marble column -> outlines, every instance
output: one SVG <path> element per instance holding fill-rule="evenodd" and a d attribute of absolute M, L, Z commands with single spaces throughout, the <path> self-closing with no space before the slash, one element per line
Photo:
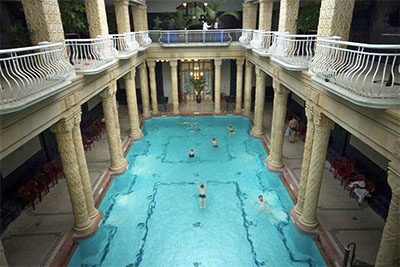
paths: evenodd
<path fill-rule="evenodd" d="M 32 44 L 36 45 L 41 42 L 64 42 L 64 33 L 58 2 L 57 0 L 38 1 L 26 0 L 22 0 L 22 3 L 26 21 L 30 34 Z"/>
<path fill-rule="evenodd" d="M 278 31 L 281 32 L 288 32 L 291 34 L 296 34 L 297 32 L 297 21 L 299 9 L 299 4 L 300 0 L 281 0 L 280 3 L 279 24 Z"/>
<path fill-rule="evenodd" d="M 245 76 L 245 80 L 244 99 L 244 106 L 243 115 L 246 116 L 250 116 L 251 112 L 252 89 L 252 78 L 253 64 L 248 60 L 246 60 Z"/>
<path fill-rule="evenodd" d="M 177 68 L 178 64 L 177 60 L 171 60 L 170 62 L 171 72 L 171 76 L 172 94 L 173 110 L 173 114 L 179 114 L 179 106 L 178 87 L 178 75 Z"/>
<path fill-rule="evenodd" d="M 260 0 L 259 22 L 259 24 L 258 29 L 264 31 L 271 31 L 272 24 L 273 6 L 273 0 Z"/>
<path fill-rule="evenodd" d="M 109 33 L 107 18 L 106 12 L 105 1 L 103 0 L 85 0 L 85 3 L 87 19 L 89 27 L 90 38 L 95 38 L 99 35 L 108 35 Z"/>
<path fill-rule="evenodd" d="M 113 0 L 115 10 L 115 14 L 117 25 L 118 32 L 119 34 L 131 32 L 130 27 L 129 6 L 129 1 L 127 0 Z"/>
<path fill-rule="evenodd" d="M 129 137 L 133 140 L 139 140 L 142 138 L 143 134 L 140 128 L 140 123 L 138 111 L 136 91 L 135 80 L 136 69 L 134 67 L 128 74 L 124 76 L 125 82 L 127 102 L 128 107 L 128 111 L 130 126 L 130 135 Z"/>
<path fill-rule="evenodd" d="M 157 96 L 156 79 L 155 68 L 156 62 L 153 60 L 147 60 L 147 64 L 149 68 L 150 88 L 151 93 L 152 115 L 156 115 L 159 114 Z"/>
<path fill-rule="evenodd" d="M 215 73 L 215 106 L 214 113 L 216 114 L 220 114 L 221 112 L 221 111 L 220 104 L 221 106 L 220 97 L 221 75 L 221 71 L 222 59 L 214 59 Z"/>
<path fill-rule="evenodd" d="M 242 29 L 256 29 L 257 19 L 257 4 L 252 3 L 248 2 L 243 4 L 243 22 Z"/>
<path fill-rule="evenodd" d="M 347 41 L 349 36 L 351 25 L 355 0 L 322 0 L 321 4 L 317 35 L 321 37 L 325 37 L 340 36 L 342 41 Z"/>
<path fill-rule="evenodd" d="M 314 127 L 314 133 L 310 164 L 307 181 L 306 191 L 302 214 L 299 220 L 299 227 L 305 231 L 310 231 L 315 229 L 319 223 L 316 217 L 318 203 L 322 180 L 323 173 L 326 157 L 330 133 L 333 123 L 332 121 L 323 114 L 318 112 L 313 112 Z"/>
<path fill-rule="evenodd" d="M 96 223 L 99 216 L 99 211 L 95 208 L 92 189 L 92 186 L 87 165 L 86 158 L 82 141 L 81 128 L 80 130 L 81 116 L 81 110 L 74 113 L 74 126 L 72 132 L 73 139 L 77 161 L 79 167 L 79 171 L 84 194 L 87 211 L 89 217 L 92 221 L 92 224 Z"/>
<path fill-rule="evenodd" d="M 116 128 L 115 115 L 114 111 L 115 95 L 115 91 L 112 85 L 111 85 L 100 93 L 102 101 L 103 111 L 105 119 L 107 136 L 111 162 L 110 171 L 115 174 L 123 173 L 127 166 L 126 160 L 120 158 L 122 154 L 121 147 L 121 140 L 117 132 L 119 129 Z"/>
<path fill-rule="evenodd" d="M 126 166 L 127 164 L 127 162 L 123 155 L 122 142 L 120 127 L 119 120 L 119 116 L 117 106 L 116 96 L 117 88 L 117 84 L 116 80 L 115 80 L 111 82 L 110 85 L 113 89 L 114 93 L 114 97 L 112 98 L 113 102 L 112 108 L 113 108 L 114 119 L 115 135 L 117 140 L 118 140 L 117 144 L 118 146 L 118 150 L 120 161 L 122 166 Z"/>
<path fill-rule="evenodd" d="M 254 126 L 252 130 L 251 131 L 251 135 L 256 138 L 262 138 L 264 134 L 263 129 L 264 112 L 265 96 L 265 80 L 266 75 L 264 71 L 260 68 L 257 65 L 255 69 L 256 73 L 256 90 L 255 101 L 254 122 Z"/>
<path fill-rule="evenodd" d="M 307 123 L 306 138 L 304 146 L 303 158 L 300 179 L 300 186 L 297 198 L 297 203 L 294 208 L 294 210 L 299 218 L 303 211 L 304 201 L 306 192 L 308 173 L 309 175 L 310 162 L 313 143 L 314 127 L 312 111 L 308 103 L 307 104 L 305 110 L 306 111 Z"/>
<path fill-rule="evenodd" d="M 286 109 L 287 103 L 287 98 L 289 90 L 282 85 L 278 79 L 274 78 L 273 81 L 274 96 L 273 109 L 273 115 L 271 129 L 271 138 L 270 153 L 267 159 L 266 163 L 269 170 L 274 171 L 279 171 L 283 167 L 282 158 L 282 154 L 284 138 L 285 124 Z"/>
<path fill-rule="evenodd" d="M 375 264 L 375 266 L 379 267 L 384 266 L 400 266 L 400 171 L 399 169 L 400 163 L 398 159 L 397 162 L 389 162 L 388 177 L 387 179 L 392 192 L 392 196 L 390 204 L 389 211 L 383 231 L 382 237 L 378 253 Z M 400 140 L 398 142 L 400 145 Z"/>
<path fill-rule="evenodd" d="M 142 105 L 143 109 L 143 117 L 146 118 L 146 119 L 151 117 L 150 111 L 149 96 L 148 80 L 147 71 L 146 62 L 144 62 L 139 66 L 140 74 L 141 94 Z"/>
<path fill-rule="evenodd" d="M 134 28 L 135 32 L 142 31 L 146 31 L 148 30 L 147 11 L 147 6 L 145 5 L 133 5 L 132 8 L 132 13 L 134 25 Z"/>
<path fill-rule="evenodd" d="M 240 58 L 239 60 L 239 57 L 236 61 L 237 68 L 236 85 L 236 98 L 235 113 L 239 114 L 240 113 L 242 112 L 242 101 L 243 81 L 243 69 L 244 59 Z"/>
<path fill-rule="evenodd" d="M 51 129 L 55 134 L 60 155 L 63 167 L 71 203 L 74 220 L 73 230 L 79 234 L 87 234 L 91 227 L 91 222 L 88 215 L 84 192 L 82 184 L 78 161 L 77 159 L 75 147 L 73 139 L 72 131 L 74 127 L 74 116 L 68 116 L 70 117 L 64 118 L 51 127 Z"/>

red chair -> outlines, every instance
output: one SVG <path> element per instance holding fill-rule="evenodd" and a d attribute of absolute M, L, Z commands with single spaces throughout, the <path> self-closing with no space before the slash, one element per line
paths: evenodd
<path fill-rule="evenodd" d="M 94 143 L 95 142 L 91 139 L 88 139 L 87 137 L 83 135 L 82 138 L 82 140 L 85 151 L 89 149 L 91 152 L 91 147 L 93 144 L 93 148 L 95 146 Z"/>
<path fill-rule="evenodd" d="M 54 169 L 51 164 L 47 163 L 44 166 L 44 170 L 47 176 L 46 182 L 47 181 L 49 184 L 52 183 L 54 187 L 55 185 L 55 181 L 58 185 L 58 178 Z"/>
<path fill-rule="evenodd" d="M 42 201 L 42 192 L 46 190 L 46 186 L 44 186 L 40 184 L 35 180 L 31 180 L 27 182 L 26 187 L 28 187 L 30 191 L 37 194 L 39 198 L 40 201 Z"/>
<path fill-rule="evenodd" d="M 94 140 L 95 138 L 97 142 L 101 137 L 101 129 L 100 129 L 94 124 L 89 127 L 89 133 L 90 139 Z"/>
<path fill-rule="evenodd" d="M 333 160 L 331 163 L 331 165 L 329 171 L 333 170 L 332 169 L 332 167 L 335 171 L 336 173 L 336 170 L 343 167 L 348 163 L 348 159 L 345 157 L 341 157 L 341 158 L 337 160 Z"/>
<path fill-rule="evenodd" d="M 49 188 L 48 184 L 46 180 L 46 175 L 43 173 L 39 173 L 35 175 L 34 179 L 40 186 L 41 187 L 45 189 L 43 190 L 47 193 L 49 192 Z"/>
<path fill-rule="evenodd" d="M 361 174 L 357 174 L 356 176 L 352 177 L 347 177 L 347 179 L 345 181 L 344 189 L 345 189 L 349 186 L 351 182 L 356 181 L 365 181 L 365 175 Z M 341 180 L 341 185 L 343 181 L 344 180 Z"/>
<path fill-rule="evenodd" d="M 64 177 L 64 174 L 62 164 L 60 160 L 58 159 L 54 159 L 51 163 L 51 164 L 53 167 L 55 171 L 56 177 L 57 178 L 61 176 L 62 177 Z M 56 179 L 57 184 L 58 183 L 58 179 Z"/>
<path fill-rule="evenodd" d="M 95 122 L 96 124 L 100 129 L 103 134 L 104 133 L 106 132 L 106 125 L 104 121 L 103 123 L 104 118 L 102 117 L 98 118 Z"/>
<path fill-rule="evenodd" d="M 343 167 L 339 169 L 336 170 L 334 176 L 335 178 L 338 174 L 339 177 L 341 177 L 341 186 L 343 182 L 347 177 L 348 177 L 354 172 L 355 168 L 353 164 L 348 164 Z"/>
<path fill-rule="evenodd" d="M 371 182 L 366 182 L 365 185 L 366 183 L 366 187 L 365 189 L 369 192 L 367 193 L 372 193 L 375 189 L 376 186 L 375 183 Z M 354 191 L 357 188 L 361 188 L 357 185 L 355 185 L 355 186 L 351 188 L 349 196 L 352 197 L 353 197 Z"/>
<path fill-rule="evenodd" d="M 38 197 L 39 196 L 35 193 L 30 191 L 26 186 L 23 186 L 19 188 L 17 192 L 18 196 L 26 203 L 31 203 L 32 206 L 34 210 L 35 208 L 34 202 Z"/>

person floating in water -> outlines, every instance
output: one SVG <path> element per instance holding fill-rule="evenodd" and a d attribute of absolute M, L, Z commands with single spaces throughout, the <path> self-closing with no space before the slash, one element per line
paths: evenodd
<path fill-rule="evenodd" d="M 196 152 L 192 149 L 189 151 L 189 156 L 190 158 L 194 158 Z"/>
<path fill-rule="evenodd" d="M 229 131 L 229 136 L 232 137 L 230 136 L 235 135 L 235 131 L 233 126 L 228 126 L 227 128 Z"/>
<path fill-rule="evenodd" d="M 202 202 L 204 202 L 203 208 L 205 209 L 206 207 L 207 202 L 205 192 L 206 194 L 207 183 L 205 180 L 203 185 L 202 183 L 201 186 L 198 180 L 197 182 L 197 186 L 199 193 L 199 204 L 200 210 L 202 207 Z"/>
<path fill-rule="evenodd" d="M 260 195 L 258 200 L 253 204 L 253 207 L 257 204 L 261 205 L 259 206 L 259 210 L 258 214 L 259 214 L 264 211 L 269 212 L 267 213 L 271 213 L 271 212 L 266 206 L 266 204 L 271 205 L 265 200 L 264 200 L 262 195 Z"/>
<path fill-rule="evenodd" d="M 186 125 L 184 124 L 192 125 L 193 123 L 186 121 L 182 120 L 184 121 L 182 121 L 177 124 L 179 124 Z"/>
<path fill-rule="evenodd" d="M 213 148 L 217 148 L 222 151 L 219 147 L 218 144 L 217 140 L 215 139 L 217 138 L 212 138 L 212 142 L 211 142 L 213 146 Z"/>

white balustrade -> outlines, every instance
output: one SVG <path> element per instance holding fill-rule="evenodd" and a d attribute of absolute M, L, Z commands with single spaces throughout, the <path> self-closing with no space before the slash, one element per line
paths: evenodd
<path fill-rule="evenodd" d="M 239 38 L 239 42 L 245 47 L 249 49 L 251 48 L 250 43 L 252 39 L 253 35 L 253 30 L 249 29 L 244 29 L 243 28 L 241 37 Z"/>
<path fill-rule="evenodd" d="M 147 31 L 138 31 L 140 32 L 136 32 L 136 40 L 139 44 L 139 51 L 142 51 L 148 48 L 152 42 L 152 41 L 149 36 L 149 32 Z"/>
<path fill-rule="evenodd" d="M 139 44 L 136 40 L 136 37 L 134 32 L 129 32 L 131 33 L 116 34 L 112 34 L 111 36 L 113 41 L 113 45 L 114 47 L 118 52 L 118 58 L 125 59 L 129 58 L 136 54 L 137 54 L 139 48 Z"/>
<path fill-rule="evenodd" d="M 274 34 L 277 32 L 268 31 L 254 30 L 252 40 L 250 41 L 250 45 L 251 47 L 254 51 L 262 56 L 266 56 L 269 55 L 269 50 L 272 45 Z"/>
<path fill-rule="evenodd" d="M 319 38 L 317 43 L 316 54 L 310 65 L 310 71 L 318 76 L 312 79 L 317 82 L 332 92 L 343 97 L 348 100 L 359 105 L 370 107 L 379 108 L 400 107 L 400 45 L 376 45 L 339 41 L 323 38 Z"/>
<path fill-rule="evenodd" d="M 159 41 L 162 46 L 225 46 L 229 45 L 232 40 L 229 30 L 172 30 L 170 31 L 161 31 L 161 35 Z"/>
<path fill-rule="evenodd" d="M 0 114 L 12 112 L 19 110 L 35 103 L 56 93 L 70 84 L 69 77 L 74 74 L 74 69 L 70 63 L 66 60 L 62 43 L 50 43 L 44 42 L 37 46 L 21 48 L 0 50 L 0 82 L 1 86 L 0 95 Z"/>
<path fill-rule="evenodd" d="M 116 58 L 118 55 L 118 51 L 114 48 L 113 44 L 113 40 L 111 36 L 106 36 L 90 39 L 69 39 L 65 40 L 66 45 L 68 53 L 68 57 L 76 69 L 76 72 L 89 75 L 98 73 L 108 68 L 116 63 Z"/>

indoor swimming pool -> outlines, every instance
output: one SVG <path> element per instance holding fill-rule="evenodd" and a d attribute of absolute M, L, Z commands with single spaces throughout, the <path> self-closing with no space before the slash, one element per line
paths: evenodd
<path fill-rule="evenodd" d="M 297 231 L 290 219 L 289 210 L 294 205 L 280 179 L 278 174 L 269 172 L 264 165 L 264 160 L 267 156 L 261 142 L 252 138 L 249 133 L 251 128 L 250 120 L 240 117 L 196 117 L 154 118 L 145 122 L 143 128 L 144 136 L 142 140 L 133 144 L 127 156 L 130 165 L 126 173 L 115 178 L 98 209 L 103 213 L 103 220 L 97 232 L 91 237 L 80 241 L 76 250 L 70 261 L 69 266 L 91 266 L 95 265 L 112 266 L 246 266 L 327 266 L 312 238 Z M 207 182 L 207 208 L 199 209 L 199 192 L 196 186 L 196 181 Z M 258 207 L 252 207 L 260 194 L 270 205 L 271 213 L 263 212 L 258 215 Z M 236 134 L 230 136 L 227 126 L 234 126 Z M 212 147 L 212 137 L 218 141 L 218 147 Z M 191 148 L 196 152 L 194 157 L 187 156 Z M 182 121 L 190 122 L 182 125 Z"/>

